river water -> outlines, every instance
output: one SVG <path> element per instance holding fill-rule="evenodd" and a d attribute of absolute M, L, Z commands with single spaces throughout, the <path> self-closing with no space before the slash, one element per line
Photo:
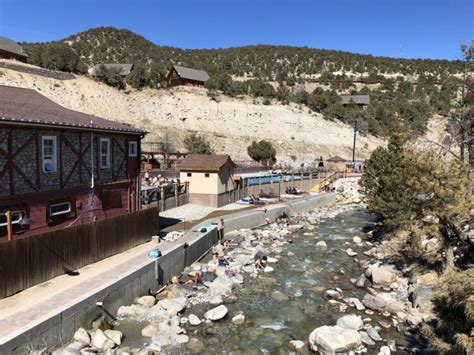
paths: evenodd
<path fill-rule="evenodd" d="M 307 341 L 309 334 L 317 327 L 325 325 L 335 325 L 337 319 L 346 314 L 356 314 L 366 319 L 363 323 L 378 326 L 381 320 L 391 324 L 391 318 L 377 314 L 369 315 L 352 307 L 348 307 L 343 314 L 340 310 L 340 304 L 332 304 L 324 293 L 326 289 L 341 288 L 343 297 L 355 297 L 362 299 L 367 290 L 352 285 L 349 278 L 358 278 L 363 271 L 357 262 L 368 258 L 361 253 L 370 247 L 357 247 L 352 241 L 353 236 L 359 236 L 364 240 L 363 228 L 373 223 L 373 219 L 367 213 L 365 209 L 359 208 L 340 214 L 336 217 L 324 221 L 312 231 L 303 230 L 290 236 L 293 243 L 284 245 L 279 262 L 273 265 L 275 272 L 261 274 L 255 279 L 246 274 L 244 283 L 233 292 L 237 297 L 235 302 L 230 304 L 226 303 L 229 312 L 225 319 L 211 324 L 204 324 L 194 327 L 187 324 L 183 325 L 192 340 L 174 353 L 195 353 L 272 354 L 285 354 L 289 352 L 288 342 L 293 339 Z M 147 324 L 128 321 L 120 324 L 117 328 L 126 335 L 122 346 L 131 346 L 142 347 L 151 340 L 142 337 L 140 332 Z M 384 339 L 394 340 L 399 344 L 405 344 L 405 337 L 392 326 L 388 330 L 382 327 L 379 331 Z M 207 310 L 213 307 L 206 304 L 192 306 L 181 316 L 185 317 L 192 313 L 201 318 Z M 232 317 L 242 311 L 246 318 L 245 325 L 236 325 L 231 322 Z M 368 347 L 368 354 L 376 354 L 384 342 L 379 342 L 375 345 Z M 325 240 L 328 248 L 323 250 L 316 247 L 316 242 Z M 349 247 L 359 254 L 355 258 L 347 255 L 345 251 Z M 275 291 L 281 292 L 279 299 L 275 299 Z"/>

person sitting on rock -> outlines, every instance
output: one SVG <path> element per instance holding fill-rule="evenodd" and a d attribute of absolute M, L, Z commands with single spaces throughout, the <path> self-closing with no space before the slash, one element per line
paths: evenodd
<path fill-rule="evenodd" d="M 260 251 L 259 251 L 255 254 L 254 259 L 254 264 L 257 269 L 264 269 L 267 263 L 268 258 L 266 254 L 264 252 Z"/>
<path fill-rule="evenodd" d="M 185 283 L 187 284 L 191 284 L 195 285 L 202 284 L 202 273 L 200 271 L 196 271 L 192 279 L 189 280 Z"/>

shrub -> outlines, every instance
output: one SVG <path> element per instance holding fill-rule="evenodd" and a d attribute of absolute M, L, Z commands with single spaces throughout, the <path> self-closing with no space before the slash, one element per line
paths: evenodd
<path fill-rule="evenodd" d="M 258 162 L 265 160 L 272 159 L 270 160 L 275 160 L 276 156 L 276 151 L 271 142 L 264 140 L 258 141 L 260 142 L 253 141 L 251 145 L 247 147 L 247 151 L 249 156 L 254 160 Z"/>
<path fill-rule="evenodd" d="M 213 154 L 213 152 L 208 141 L 206 140 L 204 136 L 199 135 L 196 133 L 190 133 L 184 140 L 184 145 L 186 149 L 189 153 L 198 154 L 204 154 L 208 155 Z"/>

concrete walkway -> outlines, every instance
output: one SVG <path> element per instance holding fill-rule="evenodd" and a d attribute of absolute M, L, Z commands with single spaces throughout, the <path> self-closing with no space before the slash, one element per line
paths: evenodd
<path fill-rule="evenodd" d="M 68 313 L 73 313 L 80 303 L 85 304 L 89 307 L 95 307 L 95 303 L 90 305 L 91 296 L 99 294 L 120 280 L 124 280 L 141 269 L 147 267 L 156 262 L 148 258 L 148 252 L 158 247 L 164 256 L 171 253 L 190 241 L 201 238 L 200 232 L 190 231 L 176 242 L 163 242 L 159 244 L 150 242 L 85 267 L 79 270 L 80 275 L 76 276 L 63 275 L 28 289 L 8 298 L 0 300 L 0 354 L 3 354 L 2 347 L 8 343 L 27 343 L 31 340 L 26 338 L 27 330 L 31 337 L 39 334 L 31 334 L 32 329 L 45 328 L 45 323 L 51 322 L 55 327 L 59 323 L 65 323 Z M 226 230 L 231 230 L 256 227 L 276 218 L 282 211 L 299 212 L 310 209 L 318 204 L 327 204 L 333 196 L 329 195 L 311 196 L 285 203 L 265 206 L 261 209 L 242 211 L 225 216 Z M 212 218 L 199 224 L 207 225 L 216 219 Z M 73 323 L 69 327 L 77 328 L 82 325 Z"/>

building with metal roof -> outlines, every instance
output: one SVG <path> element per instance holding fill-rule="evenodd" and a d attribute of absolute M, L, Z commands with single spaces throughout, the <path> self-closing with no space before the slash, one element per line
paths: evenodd
<path fill-rule="evenodd" d="M 16 42 L 12 40 L 5 37 L 0 36 L 0 59 L 10 59 L 17 60 L 23 62 L 27 62 L 28 55 L 24 52 L 22 47 Z"/>
<path fill-rule="evenodd" d="M 208 72 L 202 70 L 194 69 L 181 66 L 177 65 L 173 65 L 167 75 L 167 81 L 169 86 L 183 85 L 190 86 L 203 86 L 209 78 Z"/>
<path fill-rule="evenodd" d="M 365 106 L 370 105 L 370 96 L 368 95 L 342 95 L 341 97 L 340 95 L 342 105 L 347 105 L 351 103 L 352 102 L 357 105 L 360 106 Z"/>

